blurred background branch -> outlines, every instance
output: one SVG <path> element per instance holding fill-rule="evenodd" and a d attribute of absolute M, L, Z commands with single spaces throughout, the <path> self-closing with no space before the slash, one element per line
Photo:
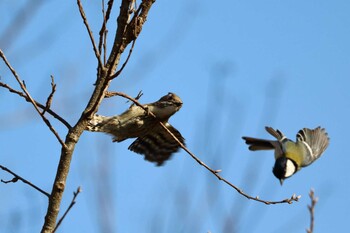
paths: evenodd
<path fill-rule="evenodd" d="M 311 202 L 311 203 L 312 204 L 308 205 L 308 209 L 310 213 L 310 226 L 307 230 L 307 233 L 313 233 L 314 231 L 314 222 L 315 208 L 316 204 L 318 201 L 318 197 L 315 197 L 315 193 L 313 189 L 311 189 L 309 195 Z"/>

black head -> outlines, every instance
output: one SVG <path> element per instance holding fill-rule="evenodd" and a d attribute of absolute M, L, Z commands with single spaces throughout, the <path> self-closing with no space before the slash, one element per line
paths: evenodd
<path fill-rule="evenodd" d="M 281 157 L 277 159 L 276 158 L 275 164 L 273 168 L 273 173 L 275 176 L 275 177 L 279 179 L 282 186 L 284 179 L 285 179 L 293 175 L 297 170 L 297 164 L 292 160 L 285 157 Z"/>

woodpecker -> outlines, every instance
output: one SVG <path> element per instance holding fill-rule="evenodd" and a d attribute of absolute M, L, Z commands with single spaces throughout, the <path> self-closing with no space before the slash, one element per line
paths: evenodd
<path fill-rule="evenodd" d="M 161 126 L 159 122 L 162 122 L 174 135 L 183 145 L 185 141 L 181 134 L 178 130 L 168 123 L 169 118 L 181 108 L 183 103 L 179 96 L 173 93 L 169 93 L 153 103 L 142 105 L 147 111 L 137 105 L 133 105 L 121 115 L 111 116 L 94 115 L 87 127 L 87 131 L 99 132 L 103 132 L 113 136 L 113 142 L 120 142 L 130 138 L 137 138 L 128 148 L 130 150 L 136 153 L 143 155 L 145 159 L 151 162 L 155 162 L 157 166 L 161 166 L 165 161 L 169 159 L 171 155 L 179 150 L 180 146 L 170 134 Z M 151 112 L 155 115 L 155 117 L 148 113 Z"/>

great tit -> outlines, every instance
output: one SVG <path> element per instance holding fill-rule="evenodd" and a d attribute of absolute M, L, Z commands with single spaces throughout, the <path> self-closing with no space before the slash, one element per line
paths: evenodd
<path fill-rule="evenodd" d="M 303 128 L 296 134 L 296 143 L 285 137 L 281 131 L 269 127 L 265 127 L 266 131 L 278 140 L 268 140 L 249 137 L 242 137 L 249 146 L 249 150 L 253 151 L 260 150 L 275 150 L 275 163 L 273 169 L 273 173 L 280 181 L 282 186 L 284 179 L 289 178 L 303 167 L 308 166 L 321 156 L 321 155 L 329 145 L 329 138 L 324 128 L 318 127 L 314 129 Z"/>

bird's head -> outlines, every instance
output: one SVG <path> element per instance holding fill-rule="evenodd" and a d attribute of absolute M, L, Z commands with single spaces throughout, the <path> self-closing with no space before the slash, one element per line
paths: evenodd
<path fill-rule="evenodd" d="M 284 157 L 279 157 L 281 158 L 276 159 L 275 164 L 273 168 L 273 173 L 275 176 L 275 177 L 279 179 L 282 186 L 282 184 L 285 179 L 290 177 L 297 172 L 297 164 L 292 160 L 288 158 Z"/>
<path fill-rule="evenodd" d="M 162 97 L 156 102 L 147 105 L 148 109 L 153 113 L 155 114 L 158 119 L 163 120 L 167 120 L 175 113 L 181 108 L 183 103 L 179 96 L 175 95 L 177 94 L 171 93 L 169 92 L 168 94 Z"/>

